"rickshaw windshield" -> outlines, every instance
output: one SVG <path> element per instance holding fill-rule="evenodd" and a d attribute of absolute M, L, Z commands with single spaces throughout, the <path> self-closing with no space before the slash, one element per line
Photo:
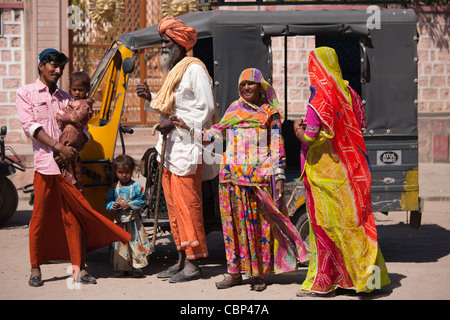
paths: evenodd
<path fill-rule="evenodd" d="M 90 98 L 93 95 L 105 74 L 109 63 L 121 45 L 115 41 L 108 50 L 103 57 L 97 68 L 91 78 L 91 90 L 89 94 Z"/>
<path fill-rule="evenodd" d="M 121 90 L 117 90 L 120 80 L 122 61 L 122 56 L 120 50 L 122 46 L 121 43 L 115 43 L 108 51 L 103 58 L 99 66 L 94 74 L 92 84 L 93 86 L 90 93 L 90 97 L 94 99 L 95 102 L 93 107 L 94 111 L 94 116 L 90 119 L 89 124 L 96 126 L 103 126 L 109 122 L 116 108 L 116 103 L 118 98 L 126 93 Z"/>

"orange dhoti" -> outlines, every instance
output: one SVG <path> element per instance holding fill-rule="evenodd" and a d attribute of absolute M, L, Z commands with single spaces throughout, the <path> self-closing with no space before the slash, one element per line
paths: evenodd
<path fill-rule="evenodd" d="M 167 206 L 172 234 L 178 251 L 185 251 L 187 259 L 193 260 L 199 258 L 208 257 L 208 252 L 206 238 L 203 221 L 202 184 L 200 173 L 201 166 L 199 166 L 196 174 L 184 176 L 179 176 L 172 173 L 165 168 L 163 172 L 162 183 Z"/>
<path fill-rule="evenodd" d="M 80 267 L 83 253 L 82 242 L 82 228 L 86 231 L 87 237 L 86 252 L 94 251 L 116 241 L 127 243 L 131 236 L 130 234 L 116 225 L 110 220 L 93 209 L 79 190 L 61 175 L 43 175 L 36 172 L 34 178 L 35 205 L 30 223 L 29 238 L 30 261 L 32 267 L 37 267 L 43 263 L 52 260 L 70 260 L 72 265 Z"/>

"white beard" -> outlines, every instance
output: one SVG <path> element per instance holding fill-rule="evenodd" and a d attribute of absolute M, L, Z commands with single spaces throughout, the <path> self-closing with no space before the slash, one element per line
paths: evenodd
<path fill-rule="evenodd" d="M 170 71 L 173 67 L 177 58 L 179 57 L 181 52 L 180 48 L 176 45 L 169 49 L 165 48 L 161 50 L 161 54 L 160 63 L 162 68 L 164 72 L 166 72 Z"/>

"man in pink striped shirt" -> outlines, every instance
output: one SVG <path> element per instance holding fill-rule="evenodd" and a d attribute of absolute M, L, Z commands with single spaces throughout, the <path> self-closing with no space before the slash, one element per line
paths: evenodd
<path fill-rule="evenodd" d="M 33 147 L 35 175 L 33 180 L 35 193 L 33 214 L 30 222 L 29 243 L 31 270 L 29 285 L 35 287 L 43 285 L 40 266 L 45 261 L 60 259 L 71 259 L 74 278 L 83 283 L 96 283 L 96 279 L 89 275 L 85 269 L 85 253 L 105 246 L 116 241 L 127 242 L 131 235 L 118 227 L 111 221 L 94 210 L 77 188 L 61 175 L 59 166 L 77 157 L 77 149 L 58 142 L 61 132 L 56 122 L 56 114 L 64 109 L 72 98 L 69 94 L 59 89 L 56 83 L 63 74 L 64 67 L 68 60 L 66 56 L 54 49 L 45 49 L 39 56 L 38 64 L 39 78 L 33 83 L 19 88 L 16 95 L 16 105 L 19 117 L 26 135 L 31 138 Z M 86 125 L 85 132 L 87 141 L 89 137 Z M 56 152 L 60 155 L 55 160 L 53 156 Z"/>
<path fill-rule="evenodd" d="M 46 56 L 56 55 L 55 60 L 48 63 L 39 68 L 39 78 L 33 83 L 20 88 L 17 92 L 17 97 L 16 104 L 20 120 L 26 135 L 32 139 L 34 155 L 34 163 L 36 171 L 47 175 L 60 174 L 60 170 L 57 164 L 53 159 L 53 151 L 59 152 L 62 159 L 67 160 L 74 158 L 76 154 L 76 150 L 72 147 L 66 147 L 58 142 L 61 133 L 55 119 L 56 115 L 59 111 L 64 109 L 72 98 L 67 92 L 60 90 L 57 86 L 57 82 L 62 75 L 64 67 L 68 60 L 65 55 L 54 51 L 48 51 L 44 50 L 44 59 L 49 59 Z"/>

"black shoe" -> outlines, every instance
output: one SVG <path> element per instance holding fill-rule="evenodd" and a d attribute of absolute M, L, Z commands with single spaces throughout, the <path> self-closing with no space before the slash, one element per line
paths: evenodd
<path fill-rule="evenodd" d="M 42 282 L 41 276 L 33 276 L 35 277 L 30 277 L 28 284 L 33 287 L 39 287 L 43 285 L 43 280 Z"/>
<path fill-rule="evenodd" d="M 179 269 L 177 267 L 173 267 L 173 266 L 157 274 L 157 278 L 170 278 L 179 272 Z"/>
<path fill-rule="evenodd" d="M 84 284 L 95 284 L 97 283 L 96 279 L 92 276 L 90 274 L 86 273 L 85 275 L 80 277 L 80 282 Z"/>
<path fill-rule="evenodd" d="M 183 271 L 183 270 L 179 272 L 170 278 L 169 283 L 177 283 L 200 279 L 202 275 L 200 269 L 198 269 L 191 275 L 186 275 Z"/>

